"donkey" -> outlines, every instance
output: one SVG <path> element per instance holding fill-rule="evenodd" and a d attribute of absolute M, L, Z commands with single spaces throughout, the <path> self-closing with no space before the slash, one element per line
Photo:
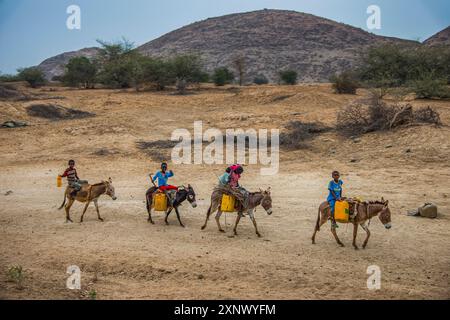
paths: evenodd
<path fill-rule="evenodd" d="M 391 228 L 391 213 L 388 206 L 389 202 L 383 199 L 380 201 L 358 202 L 354 202 L 355 210 L 355 214 L 354 219 L 347 222 L 353 224 L 353 247 L 357 250 L 359 249 L 356 243 L 356 239 L 358 227 L 359 225 L 365 230 L 367 235 L 365 240 L 363 243 L 363 248 L 365 249 L 367 245 L 370 235 L 369 227 L 365 225 L 365 222 L 375 216 L 378 216 L 380 220 L 387 230 Z M 327 222 L 331 217 L 330 207 L 328 202 L 324 202 L 319 206 L 318 215 L 313 235 L 312 236 L 312 244 L 315 244 L 315 237 L 317 232 L 320 231 L 320 226 Z M 331 231 L 337 243 L 344 248 L 344 244 L 340 240 L 337 235 L 335 228 L 332 225 Z"/>
<path fill-rule="evenodd" d="M 58 210 L 62 209 L 65 204 L 66 218 L 66 222 L 73 222 L 70 217 L 70 213 L 69 212 L 71 207 L 76 200 L 80 202 L 86 203 L 82 214 L 80 219 L 80 223 L 84 222 L 83 221 L 84 215 L 90 203 L 93 201 L 95 205 L 97 213 L 98 219 L 103 222 L 104 221 L 101 217 L 99 212 L 98 203 L 98 199 L 101 195 L 105 194 L 109 196 L 114 200 L 118 199 L 115 195 L 115 189 L 112 184 L 112 179 L 109 177 L 108 181 L 103 181 L 99 183 L 91 185 L 84 185 L 80 191 L 79 190 L 74 198 L 70 193 L 74 190 L 68 186 L 65 191 L 63 204 L 58 208 Z M 68 199 L 67 205 L 66 203 L 66 199 Z"/>
<path fill-rule="evenodd" d="M 179 187 L 175 195 L 175 198 L 172 204 L 169 204 L 166 211 L 165 220 L 166 225 L 169 225 L 168 218 L 174 208 L 181 227 L 185 227 L 180 218 L 180 214 L 178 208 L 186 199 L 190 203 L 193 208 L 197 207 L 196 199 L 196 195 L 194 190 L 189 183 L 187 188 L 183 186 Z M 148 215 L 148 221 L 153 224 L 154 224 L 151 214 L 151 209 L 154 197 L 154 193 L 148 192 L 153 188 L 150 188 L 146 193 L 146 204 Z"/>
<path fill-rule="evenodd" d="M 261 205 L 265 210 L 268 215 L 272 215 L 272 200 L 270 191 L 270 187 L 265 191 L 261 190 L 258 192 L 249 193 L 248 198 L 248 204 L 246 208 L 242 207 L 238 208 L 238 212 L 233 231 L 235 236 L 237 233 L 237 227 L 240 221 L 243 212 L 247 212 L 249 216 L 253 223 L 257 236 L 261 238 L 261 234 L 259 233 L 254 215 L 254 211 L 257 206 Z M 222 197 L 223 193 L 219 190 L 214 190 L 211 196 L 211 204 L 207 212 L 205 222 L 201 229 L 203 230 L 206 228 L 209 218 L 212 213 L 217 211 L 215 218 L 218 228 L 220 232 L 225 232 L 222 228 L 220 223 L 220 219 L 222 212 L 220 209 Z"/>

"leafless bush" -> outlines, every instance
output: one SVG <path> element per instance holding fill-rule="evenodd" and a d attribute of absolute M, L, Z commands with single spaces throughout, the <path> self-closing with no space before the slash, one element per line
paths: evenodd
<path fill-rule="evenodd" d="M 136 142 L 137 148 L 141 150 L 155 161 L 161 162 L 166 161 L 170 158 L 170 150 L 179 142 L 168 140 L 158 140 L 154 141 L 140 141 Z"/>
<path fill-rule="evenodd" d="M 307 123 L 300 121 L 290 121 L 286 127 L 287 132 L 282 132 L 280 135 L 280 146 L 289 149 L 296 149 L 305 148 L 308 146 L 307 142 L 317 135 L 321 133 L 325 132 L 329 130 L 329 128 L 320 123 Z"/>
<path fill-rule="evenodd" d="M 440 120 L 439 113 L 430 107 L 422 108 L 415 111 L 410 104 L 402 105 L 389 105 L 379 99 L 375 96 L 367 100 L 362 100 L 348 106 L 337 114 L 337 130 L 342 134 L 349 136 L 359 135 L 375 131 L 390 130 L 400 126 L 409 125 L 417 123 L 429 123 L 440 124 Z"/>
<path fill-rule="evenodd" d="M 440 114 L 435 110 L 429 106 L 427 107 L 420 108 L 414 111 L 414 118 L 416 122 L 429 123 L 439 125 L 441 124 L 440 118 Z"/>

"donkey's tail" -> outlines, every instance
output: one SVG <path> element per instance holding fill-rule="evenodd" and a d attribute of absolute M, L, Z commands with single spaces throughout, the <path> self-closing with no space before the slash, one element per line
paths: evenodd
<path fill-rule="evenodd" d="M 64 199 L 62 205 L 57 209 L 60 210 L 64 207 L 64 206 L 66 202 L 66 192 L 64 192 Z"/>
<path fill-rule="evenodd" d="M 316 231 L 320 231 L 320 212 L 321 214 L 320 206 L 318 210 L 318 215 L 315 228 Z"/>

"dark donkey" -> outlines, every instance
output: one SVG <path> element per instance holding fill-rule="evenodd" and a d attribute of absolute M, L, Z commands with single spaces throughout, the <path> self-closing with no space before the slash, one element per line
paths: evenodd
<path fill-rule="evenodd" d="M 174 208 L 179 222 L 182 227 L 185 227 L 180 218 L 180 214 L 178 208 L 186 199 L 190 203 L 193 208 L 197 207 L 196 199 L 196 195 L 194 190 L 189 183 L 187 188 L 183 186 L 179 187 L 175 195 L 175 199 L 171 205 L 169 202 L 165 217 L 165 222 L 168 226 L 168 217 Z M 148 221 L 154 224 L 151 214 L 152 202 L 153 204 L 154 193 L 151 193 L 152 187 L 146 193 L 146 204 L 148 215 Z"/>
<path fill-rule="evenodd" d="M 353 223 L 353 247 L 357 250 L 356 239 L 358 227 L 359 225 L 366 231 L 367 235 L 365 240 L 363 243 L 363 248 L 366 248 L 370 235 L 369 227 L 365 225 L 365 222 L 373 217 L 378 216 L 380 220 L 387 230 L 391 228 L 391 213 L 388 206 L 389 202 L 383 199 L 380 201 L 358 202 L 351 201 L 352 205 L 355 206 L 355 218 L 346 223 Z M 317 220 L 312 238 L 312 243 L 315 244 L 315 237 L 317 232 L 320 231 L 320 226 L 327 222 L 330 218 L 330 208 L 328 202 L 323 202 L 319 207 Z M 342 247 L 345 245 L 339 240 L 335 229 L 332 225 L 331 231 L 338 244 Z"/>

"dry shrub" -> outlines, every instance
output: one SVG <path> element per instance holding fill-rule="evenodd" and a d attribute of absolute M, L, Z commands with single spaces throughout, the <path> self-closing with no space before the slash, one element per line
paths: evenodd
<path fill-rule="evenodd" d="M 376 131 L 390 130 L 402 126 L 420 123 L 430 123 L 440 125 L 440 120 L 439 113 L 431 107 L 422 108 L 415 110 L 410 104 L 402 105 L 389 105 L 375 97 L 365 100 L 361 100 L 348 106 L 337 114 L 337 130 L 342 134 L 349 136 L 358 135 Z"/>
<path fill-rule="evenodd" d="M 289 149 L 297 149 L 309 147 L 308 146 L 307 142 L 317 135 L 321 133 L 325 132 L 329 130 L 329 128 L 320 123 L 307 123 L 300 121 L 290 121 L 286 127 L 287 132 L 282 132 L 280 135 L 280 146 Z"/>
<path fill-rule="evenodd" d="M 140 141 L 136 142 L 136 147 L 142 151 L 155 161 L 161 162 L 166 161 L 170 158 L 170 151 L 179 141 L 163 140 L 157 140 L 155 141 Z"/>
<path fill-rule="evenodd" d="M 27 107 L 27 111 L 28 115 L 36 117 L 43 118 L 51 120 L 59 120 L 78 119 L 90 117 L 95 116 L 94 114 L 87 112 L 70 108 L 67 108 L 62 106 L 49 104 L 38 104 L 32 105 Z"/>

